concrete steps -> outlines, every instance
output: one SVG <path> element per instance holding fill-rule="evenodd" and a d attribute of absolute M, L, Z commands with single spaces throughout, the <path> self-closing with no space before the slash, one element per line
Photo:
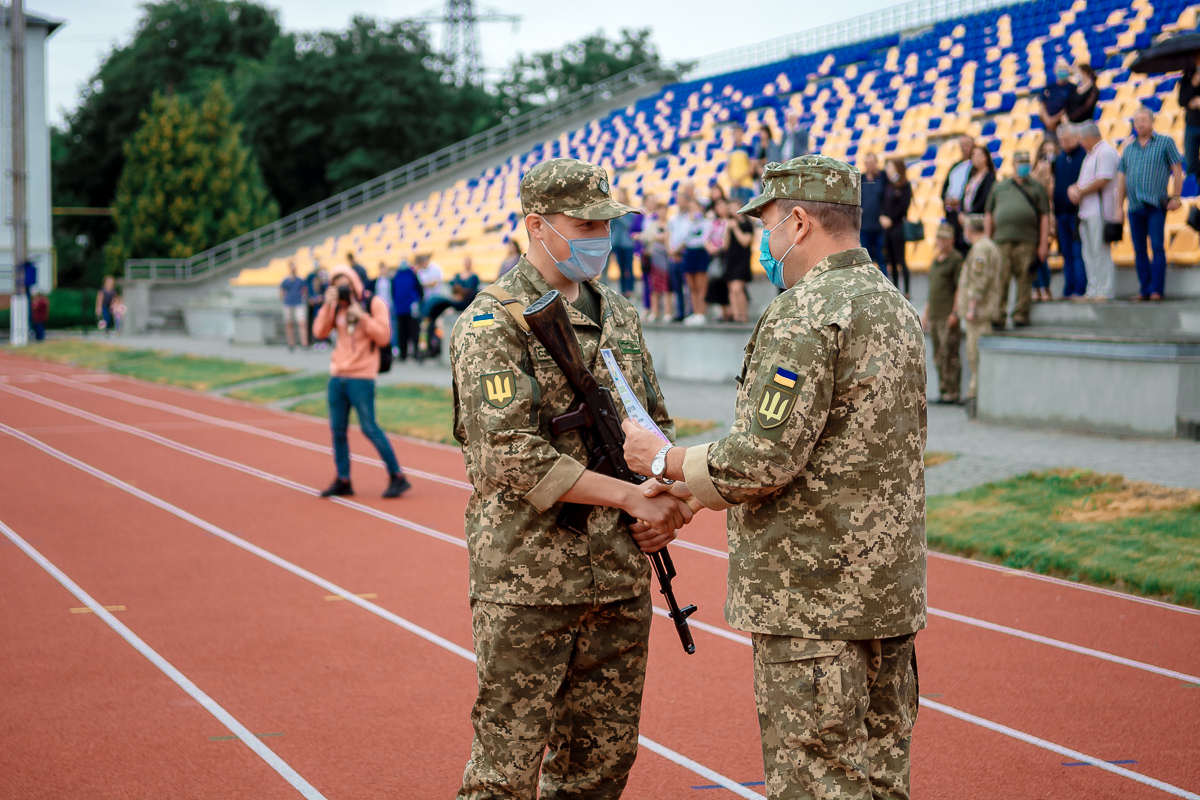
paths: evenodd
<path fill-rule="evenodd" d="M 1187 333 L 1200 334 L 1200 300 L 1167 301 L 1154 303 L 1119 301 L 1104 303 L 1081 303 L 1065 301 L 1034 304 L 1031 313 L 1031 321 L 1035 329 L 1049 328 L 1151 334 Z"/>

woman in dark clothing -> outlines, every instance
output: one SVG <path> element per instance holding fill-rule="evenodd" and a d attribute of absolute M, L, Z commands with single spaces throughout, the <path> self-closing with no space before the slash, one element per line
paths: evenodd
<path fill-rule="evenodd" d="M 889 183 L 885 191 L 880 222 L 885 232 L 885 247 L 893 284 L 899 286 L 899 275 L 903 274 L 903 293 L 906 298 L 910 298 L 910 277 L 906 259 L 906 244 L 903 224 L 913 197 L 911 185 L 907 177 L 907 167 L 904 159 L 896 157 L 889 160 L 886 167 Z"/>
<path fill-rule="evenodd" d="M 1184 72 L 1178 83 L 1178 104 L 1185 112 L 1185 122 L 1183 154 L 1187 173 L 1193 175 L 1200 175 L 1200 53 L 1196 53 L 1196 64 Z"/>
<path fill-rule="evenodd" d="M 969 214 L 985 214 L 987 198 L 995 181 L 995 167 L 991 154 L 986 147 L 976 145 L 971 154 L 972 165 L 964 192 L 960 215 L 960 225 L 965 223 L 965 216 Z"/>
<path fill-rule="evenodd" d="M 1066 110 L 1068 120 L 1073 123 L 1087 122 L 1093 119 L 1099 96 L 1099 89 L 1096 84 L 1097 76 L 1090 64 L 1082 63 L 1077 68 L 1080 76 L 1076 89 L 1076 93 L 1067 102 Z"/>

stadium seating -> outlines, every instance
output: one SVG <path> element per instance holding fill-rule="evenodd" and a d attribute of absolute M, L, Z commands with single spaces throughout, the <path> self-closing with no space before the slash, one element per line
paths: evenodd
<path fill-rule="evenodd" d="M 1157 129 L 1182 141 L 1183 115 L 1176 101 L 1177 76 L 1132 75 L 1127 68 L 1136 50 L 1146 47 L 1159 32 L 1194 28 L 1200 7 L 1183 0 L 1031 0 L 944 21 L 916 33 L 894 34 L 719 76 L 678 83 L 514 157 L 448 189 L 294 255 L 302 275 L 316 264 L 340 263 L 350 251 L 374 275 L 382 262 L 393 266 L 417 253 L 429 253 L 449 272 L 470 255 L 483 279 L 495 277 L 509 237 L 524 238 L 517 187 L 524 170 L 547 158 L 569 156 L 600 163 L 636 201 L 650 193 L 666 198 L 685 180 L 702 189 L 714 180 L 721 184 L 732 141 L 728 123 L 739 119 L 753 132 L 765 122 L 779 133 L 786 109 L 795 108 L 811 133 L 813 151 L 854 162 L 865 151 L 906 158 L 915 193 L 910 218 L 922 221 L 930 237 L 942 213 L 938 190 L 959 153 L 953 138 L 968 132 L 990 148 L 1003 175 L 1014 150 L 1034 151 L 1043 139 L 1037 96 L 1058 58 L 1091 62 L 1099 74 L 1101 101 L 1097 116 L 1103 136 L 1117 144 L 1130 135 L 1132 113 L 1142 102 L 1158 110 Z M 1173 263 L 1200 262 L 1200 240 L 1184 223 L 1186 207 L 1168 217 L 1169 252 Z M 286 275 L 286 258 L 242 272 L 234 285 L 274 285 Z M 919 270 L 929 264 L 929 242 L 910 244 L 910 263 Z M 1119 264 L 1133 263 L 1127 242 L 1115 252 Z M 1194 198 L 1198 189 L 1190 179 L 1184 196 Z"/>

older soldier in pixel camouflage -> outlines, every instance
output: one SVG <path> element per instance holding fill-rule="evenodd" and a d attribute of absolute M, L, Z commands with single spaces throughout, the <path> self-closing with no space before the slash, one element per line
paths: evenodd
<path fill-rule="evenodd" d="M 584 260 L 571 243 L 608 241 L 607 220 L 634 210 L 611 200 L 605 170 L 575 159 L 556 159 L 533 167 L 522 179 L 521 195 L 531 247 L 518 265 L 481 293 L 456 322 L 450 344 L 455 400 L 454 436 L 462 445 L 467 474 L 475 490 L 468 501 L 465 524 L 470 560 L 470 591 L 479 692 L 472 714 L 475 735 L 459 799 L 524 798 L 602 800 L 620 797 L 638 750 L 638 728 L 651 616 L 649 565 L 644 555 L 666 544 L 692 513 L 676 498 L 647 498 L 639 488 L 586 470 L 587 451 L 579 430 L 553 436 L 550 420 L 570 410 L 577 400 L 564 375 L 525 325 L 521 311 L 553 288 L 562 291 L 586 362 L 599 381 L 613 384 L 599 350 L 611 348 L 636 395 L 670 439 L 674 432 L 634 308 L 623 297 L 582 273 L 607 263 L 607 254 Z M 592 505 L 586 538 L 559 527 L 555 520 L 565 501 Z M 635 541 L 621 511 L 641 520 Z M 666 506 L 642 506 L 650 499 L 667 499 Z"/>
<path fill-rule="evenodd" d="M 925 345 L 918 315 L 858 245 L 860 175 L 852 166 L 823 156 L 805 156 L 765 168 L 763 194 L 741 210 L 764 221 L 763 264 L 774 283 L 787 288 L 767 309 L 747 347 L 732 430 L 727 437 L 710 445 L 670 450 L 665 476 L 679 481 L 708 508 L 727 509 L 730 559 L 726 616 L 732 626 L 753 633 L 755 682 L 768 792 L 771 798 L 908 798 L 910 732 L 917 713 L 918 695 L 914 640 L 926 623 L 924 449 L 926 440 Z M 626 458 L 643 475 L 656 447 L 649 434 L 626 421 Z"/>

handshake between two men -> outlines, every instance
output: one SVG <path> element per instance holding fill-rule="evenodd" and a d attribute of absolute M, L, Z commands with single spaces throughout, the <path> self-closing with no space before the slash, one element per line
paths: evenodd
<path fill-rule="evenodd" d="M 638 521 L 629 527 L 640 548 L 647 553 L 655 552 L 676 538 L 676 531 L 691 521 L 694 515 L 702 506 L 682 480 L 670 481 L 665 463 L 655 476 L 654 459 L 663 448 L 660 438 L 632 420 L 626 419 L 622 424 L 625 440 L 623 446 L 624 458 L 630 469 L 637 473 L 652 478 L 639 486 L 630 485 L 638 495 L 639 509 L 624 509 Z M 674 451 L 682 452 L 682 448 L 673 448 L 664 453 L 664 459 Z"/>

